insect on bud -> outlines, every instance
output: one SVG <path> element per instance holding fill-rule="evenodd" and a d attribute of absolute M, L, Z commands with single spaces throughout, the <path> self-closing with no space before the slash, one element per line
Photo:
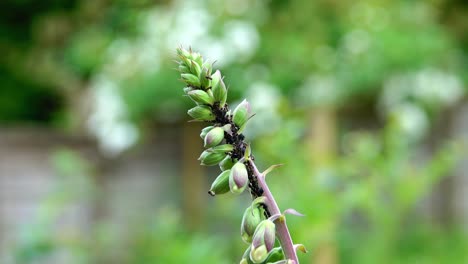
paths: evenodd
<path fill-rule="evenodd" d="M 192 74 L 188 73 L 185 73 L 181 74 L 181 78 L 182 76 L 183 81 L 192 86 L 199 87 L 200 85 L 200 81 L 198 77 Z"/>
<path fill-rule="evenodd" d="M 232 193 L 236 193 L 239 194 L 243 192 L 247 186 L 248 184 L 248 175 L 246 167 L 242 162 L 237 162 L 231 169 L 229 180 L 230 189 Z"/>
<path fill-rule="evenodd" d="M 196 120 L 201 121 L 209 121 L 214 120 L 215 117 L 214 116 L 210 107 L 202 105 L 200 105 L 190 109 L 187 113 L 193 118 Z"/>
<path fill-rule="evenodd" d="M 228 170 L 232 168 L 235 163 L 229 155 L 219 163 L 219 166 L 222 171 Z"/>
<path fill-rule="evenodd" d="M 217 70 L 212 76 L 212 88 L 214 99 L 215 101 L 220 103 L 220 107 L 224 107 L 225 104 L 227 99 L 227 89 L 222 79 L 221 74 L 219 70 Z"/>
<path fill-rule="evenodd" d="M 260 222 L 265 219 L 263 209 L 258 205 L 252 205 L 254 206 L 249 206 L 245 211 L 243 217 L 241 225 L 241 236 L 244 242 L 248 243 L 252 243 L 252 238 L 255 231 Z"/>
<path fill-rule="evenodd" d="M 199 160 L 201 161 L 201 165 L 210 166 L 216 165 L 217 164 L 225 158 L 227 154 L 223 153 L 215 152 L 213 152 L 209 150 L 206 150 L 200 155 Z"/>
<path fill-rule="evenodd" d="M 212 129 L 206 134 L 206 135 L 204 139 L 204 146 L 207 148 L 213 147 L 218 145 L 224 138 L 224 130 L 220 127 L 216 127 Z"/>
<path fill-rule="evenodd" d="M 260 263 L 264 261 L 268 257 L 268 253 L 272 250 L 275 242 L 275 225 L 272 221 L 267 219 L 262 221 L 257 227 L 253 236 L 252 240 L 250 257 L 252 261 L 256 263 Z"/>
<path fill-rule="evenodd" d="M 214 103 L 214 98 L 204 91 L 202 90 L 191 90 L 193 91 L 189 91 L 187 94 L 192 100 L 198 104 L 202 104 L 211 105 Z"/>
<path fill-rule="evenodd" d="M 245 99 L 234 109 L 233 114 L 233 120 L 236 125 L 240 128 L 242 128 L 247 121 L 249 117 L 250 113 L 250 105 Z"/>
<path fill-rule="evenodd" d="M 229 178 L 230 170 L 225 170 L 227 171 L 222 172 L 214 181 L 212 184 L 210 189 L 208 193 L 213 196 L 226 193 L 230 190 L 229 183 Z"/>

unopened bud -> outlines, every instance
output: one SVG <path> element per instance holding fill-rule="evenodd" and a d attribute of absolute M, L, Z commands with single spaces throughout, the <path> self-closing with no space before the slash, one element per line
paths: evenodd
<path fill-rule="evenodd" d="M 207 148 L 213 147 L 218 145 L 224 138 L 224 130 L 220 127 L 216 127 L 212 129 L 206 134 L 206 135 L 204 139 L 204 146 Z"/>
<path fill-rule="evenodd" d="M 192 86 L 198 87 L 200 86 L 200 82 L 199 77 L 189 73 L 184 73 L 180 75 L 182 76 L 183 81 Z"/>
<path fill-rule="evenodd" d="M 273 249 L 275 241 L 275 225 L 272 221 L 267 219 L 262 221 L 257 227 L 253 236 L 252 241 L 251 248 L 252 246 L 250 255 L 252 260 L 256 263 L 260 263 L 264 261 L 268 257 L 268 253 Z"/>
<path fill-rule="evenodd" d="M 204 67 L 203 67 L 201 72 L 200 74 L 200 78 L 199 78 L 201 83 L 201 87 L 204 89 L 208 88 L 210 86 L 210 82 L 211 82 L 209 78 L 208 77 L 210 73 L 210 70 Z"/>
<path fill-rule="evenodd" d="M 217 164 L 225 158 L 227 154 L 223 153 L 219 153 L 213 152 L 209 150 L 206 150 L 200 155 L 199 160 L 201 161 L 201 165 L 210 166 L 216 165 Z"/>
<path fill-rule="evenodd" d="M 211 105 L 214 103 L 214 98 L 211 96 L 206 92 L 202 90 L 200 90 L 196 89 L 198 90 L 193 90 L 188 92 L 187 94 L 192 100 L 198 104 L 202 104 Z"/>
<path fill-rule="evenodd" d="M 268 252 L 265 245 L 258 246 L 260 247 L 254 248 L 252 247 L 250 254 L 250 256 L 251 260 L 255 263 L 261 263 L 265 261 L 268 256 Z"/>
<path fill-rule="evenodd" d="M 214 181 L 212 184 L 210 189 L 208 193 L 213 196 L 226 193 L 230 190 L 229 183 L 229 178 L 230 170 L 225 170 L 227 171 L 222 172 Z"/>
<path fill-rule="evenodd" d="M 201 54 L 196 52 L 191 52 L 191 59 L 193 60 L 200 65 L 202 65 L 203 61 Z"/>
<path fill-rule="evenodd" d="M 177 48 L 176 50 L 178 55 L 181 57 L 186 57 L 190 56 L 190 52 L 183 48 Z"/>
<path fill-rule="evenodd" d="M 265 219 L 262 207 L 258 205 L 252 205 L 254 206 L 249 206 L 245 211 L 243 217 L 241 225 L 241 236 L 244 242 L 248 243 L 252 243 L 252 238 L 255 231 L 260 222 Z"/>
<path fill-rule="evenodd" d="M 190 109 L 187 113 L 193 118 L 196 120 L 203 121 L 209 121 L 214 120 L 215 117 L 214 116 L 210 107 L 202 105 L 200 105 Z"/>
<path fill-rule="evenodd" d="M 191 70 L 192 74 L 194 74 L 196 76 L 200 76 L 201 70 L 201 66 L 199 64 L 192 60 L 191 63 Z"/>
<path fill-rule="evenodd" d="M 236 125 L 240 128 L 242 128 L 247 121 L 249 117 L 250 113 L 250 105 L 245 99 L 234 109 L 233 116 L 233 120 Z"/>
<path fill-rule="evenodd" d="M 283 251 L 281 247 L 274 247 L 270 252 L 265 262 L 268 263 L 277 263 L 277 261 L 281 261 L 284 259 L 284 255 Z M 283 262 L 286 263 L 288 262 Z"/>
<path fill-rule="evenodd" d="M 189 92 L 195 90 L 191 87 L 186 87 L 184 88 L 183 89 L 184 93 L 187 94 Z"/>
<path fill-rule="evenodd" d="M 240 264 L 254 264 L 250 258 L 250 254 L 251 246 L 249 246 L 244 253 L 241 262 L 240 260 Z"/>
<path fill-rule="evenodd" d="M 219 102 L 220 103 L 220 107 L 224 107 L 225 104 L 227 99 L 227 89 L 222 79 L 220 71 L 216 71 L 212 76 L 212 87 L 213 95 L 215 102 Z"/>
<path fill-rule="evenodd" d="M 228 170 L 232 168 L 232 167 L 235 163 L 229 155 L 219 163 L 219 166 L 222 171 Z"/>
<path fill-rule="evenodd" d="M 201 130 L 200 136 L 204 141 L 204 139 L 209 131 L 215 127 L 213 126 L 209 126 L 207 127 L 206 127 Z"/>
<path fill-rule="evenodd" d="M 217 153 L 221 153 L 226 154 L 224 153 L 231 152 L 234 148 L 235 147 L 231 144 L 225 144 L 221 145 L 218 145 L 220 146 L 213 147 L 207 150 L 209 151 Z"/>
<path fill-rule="evenodd" d="M 232 168 L 230 173 L 229 182 L 231 192 L 236 193 L 242 193 L 244 191 L 248 184 L 248 175 L 246 167 L 242 162 L 237 162 Z"/>
<path fill-rule="evenodd" d="M 189 73 L 189 68 L 183 64 L 180 64 L 178 68 L 179 72 L 182 73 Z"/>

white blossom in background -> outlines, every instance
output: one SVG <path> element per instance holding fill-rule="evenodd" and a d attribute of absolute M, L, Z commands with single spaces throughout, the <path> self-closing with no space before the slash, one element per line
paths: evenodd
<path fill-rule="evenodd" d="M 403 103 L 393 109 L 389 114 L 394 118 L 397 123 L 398 127 L 403 134 L 408 138 L 413 141 L 418 140 L 425 136 L 429 128 L 429 119 L 426 112 L 420 107 L 414 104 L 410 103 Z"/>
<path fill-rule="evenodd" d="M 118 87 L 111 80 L 101 77 L 94 80 L 90 89 L 93 108 L 93 111 L 89 118 L 87 123 L 89 131 L 98 139 L 100 148 L 105 155 L 114 156 L 127 149 L 134 144 L 135 144 L 138 138 L 138 130 L 132 123 L 127 120 L 127 114 L 125 105 L 118 92 Z"/>
<path fill-rule="evenodd" d="M 344 37 L 343 42 L 343 46 L 346 51 L 352 55 L 356 55 L 361 54 L 367 51 L 369 48 L 371 44 L 371 38 L 368 32 L 362 29 L 354 29 L 346 34 Z"/>
<path fill-rule="evenodd" d="M 425 69 L 416 73 L 413 78 L 413 89 L 412 89 L 414 97 L 428 103 L 438 104 L 442 106 L 448 106 L 455 103 L 463 96 L 464 92 L 461 80 L 454 74 L 435 69 Z"/>
<path fill-rule="evenodd" d="M 425 104 L 437 107 L 446 107 L 452 105 L 462 98 L 464 92 L 461 81 L 456 75 L 436 69 L 423 69 L 418 72 L 394 75 L 386 80 L 380 98 L 380 104 L 381 110 L 384 116 L 391 115 L 396 115 L 398 121 L 404 131 L 414 138 L 424 136 L 429 127 L 429 120 L 427 114 L 421 106 Z"/>
<path fill-rule="evenodd" d="M 380 101 L 381 106 L 385 109 L 390 109 L 397 105 L 406 101 L 410 98 L 422 102 L 441 107 L 445 107 L 456 103 L 464 94 L 461 80 L 454 74 L 435 69 L 424 69 L 414 73 L 401 74 L 395 75 L 387 79 L 384 83 L 383 90 L 381 94 Z"/>
<path fill-rule="evenodd" d="M 278 129 L 282 123 L 280 115 L 277 111 L 278 111 L 281 96 L 278 91 L 278 89 L 270 84 L 262 82 L 258 82 L 251 85 L 248 90 L 248 94 L 246 96 L 249 100 L 254 115 L 255 122 L 248 122 L 249 129 L 244 132 L 249 138 L 253 138 L 258 135 L 267 134 Z"/>
<path fill-rule="evenodd" d="M 309 107 L 316 105 L 329 105 L 335 103 L 338 99 L 340 95 L 336 78 L 330 75 L 313 75 L 308 77 L 304 83 L 298 89 L 295 100 L 299 106 Z"/>
<path fill-rule="evenodd" d="M 251 9 L 256 2 L 244 0 L 240 1 L 231 1 L 225 5 L 217 5 L 220 7 L 207 6 L 209 1 L 187 1 L 177 0 L 166 6 L 159 6 L 143 11 L 137 18 L 141 23 L 140 36 L 133 39 L 116 39 L 108 48 L 104 65 L 94 78 L 91 89 L 94 111 L 89 118 L 88 129 L 98 140 L 102 150 L 109 155 L 117 155 L 134 144 L 138 138 L 138 130 L 127 118 L 126 106 L 119 94 L 121 83 L 137 74 L 153 74 L 158 71 L 164 60 L 174 58 L 174 48 L 181 45 L 185 47 L 191 46 L 201 51 L 205 58 L 220 58 L 216 63 L 217 67 L 224 66 L 237 62 L 244 62 L 252 57 L 258 48 L 260 37 L 256 25 L 248 21 L 237 19 L 222 22 L 224 29 L 222 35 L 210 35 L 213 23 L 221 23 L 215 19 L 223 19 L 219 16 L 226 10 L 234 15 L 240 15 Z"/>

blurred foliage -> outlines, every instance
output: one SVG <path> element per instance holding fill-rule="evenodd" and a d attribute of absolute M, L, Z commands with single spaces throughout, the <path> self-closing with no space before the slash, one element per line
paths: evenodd
<path fill-rule="evenodd" d="M 467 154 L 461 142 L 453 142 L 438 149 L 428 158 L 422 158 L 421 153 L 428 150 L 421 149 L 405 135 L 395 122 L 390 122 L 383 131 L 371 131 L 347 132 L 341 136 L 340 147 L 343 151 L 342 155 L 325 160 L 306 146 L 298 144 L 302 129 L 297 126 L 297 120 L 290 119 L 276 132 L 258 139 L 254 147 L 261 155 L 263 160 L 287 164 L 269 178 L 274 193 L 281 193 L 277 199 L 280 204 L 291 205 L 306 215 L 305 219 L 290 219 L 294 239 L 312 247 L 312 256 L 321 250 L 321 245 L 327 244 L 336 245 L 339 249 L 340 263 L 416 263 L 415 259 L 428 263 L 456 263 L 454 255 L 461 259 L 468 258 L 465 232 L 461 231 L 458 238 L 450 239 L 456 232 L 440 232 L 438 227 L 427 221 L 427 215 L 421 215 L 422 208 L 415 209 L 416 205 L 421 203 L 440 180 L 449 173 L 459 159 Z M 457 239 L 462 239 L 459 249 L 451 249 Z M 311 256 L 301 256 L 306 263 L 310 263 Z M 415 249 L 406 248 L 400 244 L 410 243 Z M 438 248 L 432 253 L 429 248 Z M 296 190 L 293 192 L 285 192 L 285 190 Z M 449 241 L 440 242 L 441 238 Z"/>
<path fill-rule="evenodd" d="M 180 102 L 178 84 L 174 80 L 176 73 L 167 71 L 175 66 L 172 61 L 174 47 L 180 44 L 191 45 L 212 60 L 217 60 L 237 96 L 258 81 L 270 82 L 289 98 L 299 100 L 301 104 L 333 104 L 341 106 L 353 103 L 353 98 L 376 98 L 388 78 L 395 74 L 416 72 L 422 69 L 433 68 L 459 76 L 466 83 L 467 60 L 466 49 L 467 32 L 462 15 L 467 6 L 463 2 L 443 1 L 364 1 L 342 2 L 324 0 L 318 1 L 227 1 L 220 3 L 213 1 L 163 1 L 155 3 L 150 1 L 81 1 L 47 1 L 38 8 L 30 1 L 7 1 L 2 3 L 4 14 L 1 29 L 4 33 L 0 43 L 8 55 L 1 59 L 5 66 L 4 83 L 22 87 L 34 95 L 33 86 L 11 83 L 19 76 L 29 83 L 47 87 L 43 95 L 51 101 L 57 101 L 53 94 L 62 94 L 62 100 L 68 100 L 72 89 L 99 89 L 99 79 L 111 80 L 129 108 L 129 118 L 139 120 L 151 118 L 164 120 L 166 112 L 182 113 L 186 105 Z M 35 116 L 20 114 L 26 111 L 13 106 L 4 106 L 3 114 L 19 120 L 44 120 Z M 21 102 L 24 108 L 28 99 L 15 93 L 10 96 L 11 101 Z M 320 80 L 332 80 L 325 90 L 320 87 Z M 43 112 L 43 106 L 39 105 L 31 108 L 30 112 Z M 13 15 L 20 13 L 26 18 L 20 21 Z M 315 83 L 306 82 L 310 75 L 315 78 Z M 66 110 L 67 104 L 58 104 L 59 109 Z M 53 114 L 45 120 L 54 119 Z"/>
<path fill-rule="evenodd" d="M 290 218 L 293 237 L 308 246 L 312 253 L 301 257 L 304 263 L 311 263 L 323 245 L 334 245 L 341 263 L 463 263 L 468 261 L 468 235 L 456 226 L 442 227 L 429 222 L 416 206 L 450 170 L 458 159 L 466 155 L 456 142 L 442 141 L 440 148 L 428 150 L 426 142 L 431 126 L 446 110 L 466 99 L 468 63 L 468 8 L 465 1 L 433 0 L 427 1 L 383 0 L 338 1 L 324 0 L 314 1 L 248 0 L 159 1 L 93 0 L 57 1 L 8 0 L 0 2 L 0 83 L 0 123 L 32 122 L 60 124 L 84 119 L 98 139 L 129 138 L 129 126 L 144 128 L 147 122 L 171 122 L 184 118 L 189 101 L 181 99 L 182 91 L 173 60 L 175 47 L 179 45 L 192 46 L 221 68 L 230 87 L 230 102 L 247 95 L 257 115 L 250 123 L 249 138 L 254 138 L 254 151 L 260 162 L 287 163 L 285 167 L 269 178 L 280 205 L 291 205 L 308 216 L 302 219 Z M 84 198 L 84 203 L 90 203 L 99 196 L 90 166 L 78 155 L 62 150 L 53 159 L 60 176 L 57 180 L 58 186 L 42 204 L 37 222 L 23 228 L 14 251 L 16 263 L 36 263 L 39 258 L 46 263 L 65 252 L 68 257 L 64 263 L 115 263 L 115 255 L 123 249 L 126 257 L 118 260 L 129 263 L 230 263 L 238 260 L 241 245 L 223 237 L 222 226 L 206 226 L 206 232 L 195 234 L 187 230 L 177 208 L 169 207 L 139 226 L 129 237 L 130 244 L 119 240 L 119 226 L 112 226 L 112 219 L 105 219 L 83 232 L 72 225 L 68 230 L 56 229 L 57 222 L 69 206 Z M 306 143 L 310 113 L 323 108 L 339 112 L 338 153 L 332 157 L 319 158 L 321 153 L 312 153 Z M 240 209 L 224 200 L 218 211 L 223 210 L 224 218 L 210 214 L 211 221 L 233 226 L 240 221 Z M 350 109 L 365 119 L 364 131 Z M 121 131 L 114 137 L 111 131 Z M 126 147 L 136 140 L 128 140 Z"/>

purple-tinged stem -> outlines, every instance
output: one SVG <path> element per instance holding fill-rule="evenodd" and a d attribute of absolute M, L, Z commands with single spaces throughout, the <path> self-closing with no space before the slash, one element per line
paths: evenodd
<path fill-rule="evenodd" d="M 288 229 L 285 218 L 279 218 L 275 220 L 276 229 L 278 238 L 286 258 L 295 261 L 296 264 L 300 264 L 296 254 L 292 240 L 291 236 Z M 265 179 L 265 175 L 259 172 L 255 164 L 252 160 L 248 160 L 253 169 L 253 172 L 256 177 L 258 181 L 259 186 L 263 189 L 263 195 L 267 198 L 265 202 L 269 212 L 273 215 L 282 214 L 273 196 L 266 183 Z"/>

